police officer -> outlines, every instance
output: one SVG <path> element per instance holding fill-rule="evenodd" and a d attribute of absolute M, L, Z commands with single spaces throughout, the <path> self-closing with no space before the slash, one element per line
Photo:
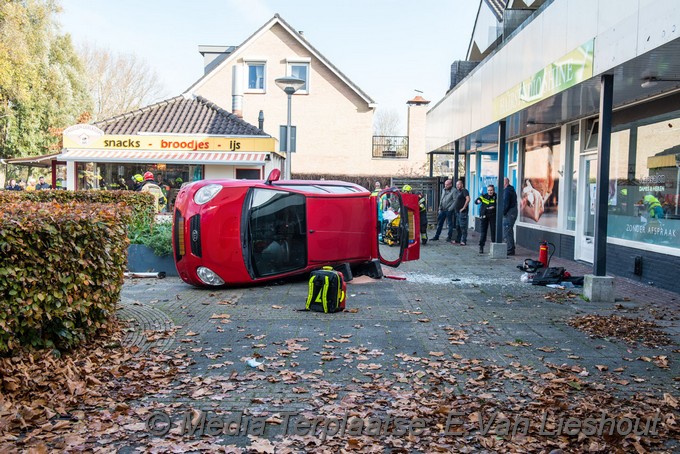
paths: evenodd
<path fill-rule="evenodd" d="M 490 226 L 492 242 L 495 237 L 496 211 L 496 205 L 497 197 L 494 185 L 487 185 L 487 193 L 481 195 L 475 200 L 475 204 L 480 205 L 480 212 L 481 226 L 479 248 L 479 253 L 484 254 L 484 248 L 487 236 L 487 232 Z"/>

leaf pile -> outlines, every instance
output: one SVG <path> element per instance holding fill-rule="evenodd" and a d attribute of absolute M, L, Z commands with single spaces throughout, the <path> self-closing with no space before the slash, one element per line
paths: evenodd
<path fill-rule="evenodd" d="M 136 355 L 132 353 L 136 349 L 126 349 L 119 344 L 123 336 L 119 324 L 114 324 L 107 336 L 97 338 L 87 345 L 76 349 L 62 356 L 56 351 L 29 352 L 24 350 L 12 357 L 0 358 L 0 452 L 16 451 L 16 446 L 27 445 L 63 450 L 82 449 L 87 439 L 93 436 L 106 439 L 111 429 L 117 429 L 116 420 L 130 413 L 129 402 L 167 387 L 186 363 L 186 358 L 169 356 L 150 351 L 144 355 Z"/>
<path fill-rule="evenodd" d="M 268 430 L 263 434 L 248 434 L 247 449 L 232 436 L 181 433 L 178 423 L 166 436 L 153 438 L 144 433 L 143 422 L 125 425 L 125 442 L 160 452 L 170 451 L 213 450 L 224 443 L 227 452 L 307 452 L 332 453 L 353 451 L 360 452 L 521 452 L 544 453 L 561 449 L 567 452 L 673 452 L 667 443 L 680 437 L 677 415 L 678 400 L 670 395 L 636 394 L 629 398 L 618 398 L 599 383 L 589 383 L 579 374 L 584 370 L 577 366 L 560 366 L 548 364 L 548 372 L 539 372 L 531 367 L 513 363 L 510 368 L 475 359 L 445 359 L 437 352 L 431 352 L 425 357 L 397 354 L 390 358 L 389 363 L 399 363 L 397 371 L 368 357 L 357 365 L 357 378 L 339 389 L 336 377 L 319 369 L 311 372 L 294 371 L 280 363 L 263 371 L 183 379 L 177 389 L 181 394 L 193 390 L 194 408 L 208 408 L 233 393 L 237 394 L 247 389 L 264 389 L 274 381 L 289 389 L 288 397 L 272 395 L 251 401 L 251 407 L 245 410 L 247 417 L 266 418 Z M 601 420 L 602 416 L 616 420 L 639 418 L 643 430 L 646 422 L 657 418 L 654 433 L 620 435 L 616 432 L 593 435 L 558 433 L 569 418 Z M 295 402 L 307 404 L 294 418 L 321 421 L 316 430 L 302 435 L 284 431 L 285 405 L 296 394 Z M 323 420 L 359 418 L 365 425 L 361 434 L 323 435 Z M 393 427 L 385 425 L 371 433 L 367 427 L 371 420 L 383 422 L 398 419 L 423 420 L 424 431 L 418 434 L 392 434 Z M 513 424 L 521 420 L 527 421 L 527 434 L 503 430 L 503 419 Z M 163 409 L 179 422 L 188 409 L 169 406 Z M 452 411 L 461 424 L 446 427 Z M 217 408 L 212 416 L 223 420 L 230 416 Z M 366 351 L 349 346 L 357 357 L 366 356 Z M 140 416 L 149 414 L 153 408 L 136 410 Z"/>
<path fill-rule="evenodd" d="M 640 392 L 634 383 L 625 397 L 578 365 L 541 364 L 540 369 L 517 361 L 497 363 L 492 359 L 466 358 L 454 351 L 468 335 L 455 327 L 443 326 L 453 351 L 428 351 L 422 354 L 391 353 L 355 342 L 353 334 L 337 332 L 315 347 L 308 336 L 268 342 L 266 334 L 245 333 L 241 343 L 249 355 L 242 357 L 230 347 L 206 351 L 197 332 L 172 355 L 150 349 L 147 355 L 132 355 L 133 349 L 108 348 L 104 341 L 58 360 L 46 354 L 35 357 L 9 358 L 1 361 L 2 386 L 0 400 L 0 452 L 28 449 L 39 451 L 115 451 L 121 449 L 155 452 L 304 452 L 473 452 L 546 453 L 556 449 L 566 452 L 673 452 L 680 435 L 677 398 L 669 393 Z M 208 409 L 219 423 L 235 412 L 267 421 L 264 433 L 242 433 L 235 437 L 213 432 L 181 433 L 182 415 L 198 416 L 198 409 Z M 644 423 L 657 417 L 653 433 L 569 434 L 559 431 L 570 418 L 599 420 L 603 417 L 619 420 L 637 418 Z M 296 420 L 360 419 L 365 426 L 361 432 L 324 435 L 321 423 L 303 435 L 283 430 L 284 413 L 297 410 Z M 151 436 L 145 423 L 160 411 L 170 416 L 173 428 L 165 435 Z M 393 434 L 395 418 L 423 421 L 421 433 Z M 192 374 L 186 350 L 208 358 L 207 368 Z M 311 368 L 300 367 L 300 358 L 316 358 Z M 369 432 L 370 420 L 386 424 L 377 431 Z M 519 421 L 526 421 L 527 432 L 513 427 Z M 459 424 L 447 427 L 453 412 Z M 247 364 L 254 355 L 258 358 L 257 367 Z M 222 319 L 212 320 L 216 330 Z"/>
<path fill-rule="evenodd" d="M 660 330 L 658 325 L 653 322 L 647 321 L 640 318 L 631 318 L 614 315 L 606 315 L 590 314 L 588 315 L 574 317 L 568 320 L 567 324 L 580 330 L 587 332 L 593 337 L 604 338 L 612 337 L 623 340 L 629 343 L 634 344 L 640 343 L 649 347 L 672 344 L 671 340 L 667 334 Z"/>

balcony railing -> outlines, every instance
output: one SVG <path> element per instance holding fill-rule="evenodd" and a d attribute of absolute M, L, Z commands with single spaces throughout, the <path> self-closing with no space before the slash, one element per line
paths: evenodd
<path fill-rule="evenodd" d="M 372 158 L 399 159 L 407 159 L 409 156 L 409 143 L 408 136 L 373 136 Z"/>

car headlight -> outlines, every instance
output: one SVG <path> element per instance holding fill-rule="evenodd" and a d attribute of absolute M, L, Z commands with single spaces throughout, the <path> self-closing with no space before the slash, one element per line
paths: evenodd
<path fill-rule="evenodd" d="M 218 184 L 209 184 L 204 186 L 197 191 L 194 196 L 194 202 L 199 205 L 202 205 L 206 203 L 216 196 L 222 188 L 222 185 Z"/>
<path fill-rule="evenodd" d="M 224 280 L 219 277 L 215 272 L 206 267 L 198 267 L 196 272 L 201 281 L 206 284 L 216 286 L 222 285 L 225 283 Z"/>

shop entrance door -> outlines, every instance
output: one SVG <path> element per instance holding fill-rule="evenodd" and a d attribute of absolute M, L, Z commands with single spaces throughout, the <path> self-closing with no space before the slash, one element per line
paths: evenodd
<path fill-rule="evenodd" d="M 579 245 L 577 253 L 577 258 L 586 262 L 592 263 L 594 259 L 594 244 L 595 224 L 597 181 L 597 155 L 591 155 L 582 157 L 582 166 L 580 190 L 580 198 L 581 206 L 578 213 L 583 213 L 579 225 L 580 229 L 577 235 L 577 241 Z"/>

